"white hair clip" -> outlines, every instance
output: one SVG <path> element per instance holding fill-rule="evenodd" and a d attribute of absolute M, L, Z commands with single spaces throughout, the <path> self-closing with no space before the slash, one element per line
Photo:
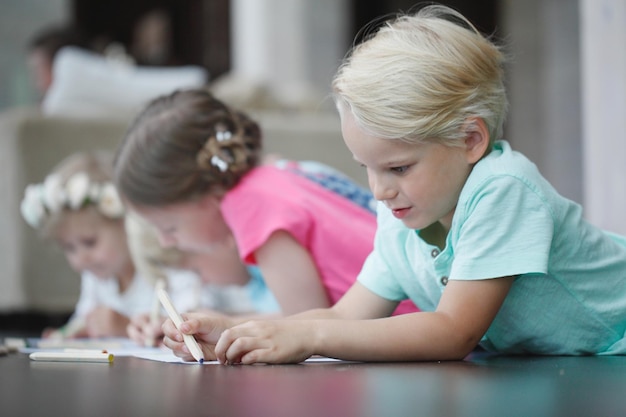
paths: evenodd
<path fill-rule="evenodd" d="M 222 131 L 217 131 L 216 134 L 216 138 L 218 142 L 222 142 L 231 139 L 232 135 L 232 134 L 230 131 L 226 130 Z"/>
<path fill-rule="evenodd" d="M 221 171 L 219 172 L 226 172 L 228 168 L 228 163 L 221 158 L 217 155 L 213 155 L 211 159 L 211 164 L 216 167 Z"/>

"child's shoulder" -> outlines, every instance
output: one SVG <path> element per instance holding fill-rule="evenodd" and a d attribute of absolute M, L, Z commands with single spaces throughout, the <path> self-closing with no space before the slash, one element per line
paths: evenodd
<path fill-rule="evenodd" d="M 540 189 L 551 188 L 548 183 L 539 171 L 536 165 L 523 154 L 512 149 L 509 143 L 505 141 L 499 141 L 494 144 L 493 150 L 475 165 L 466 183 L 466 188 L 473 189 L 479 188 L 483 185 L 497 181 L 503 184 L 509 184 L 516 183 L 523 184 L 536 191 Z"/>
<path fill-rule="evenodd" d="M 291 174 L 289 171 L 282 169 L 272 165 L 259 165 L 250 170 L 244 177 L 242 180 L 242 183 L 248 183 L 260 181 L 276 181 L 278 182 L 287 180 Z"/>
<path fill-rule="evenodd" d="M 262 165 L 256 167 L 249 171 L 235 188 L 245 189 L 247 192 L 253 189 L 257 189 L 267 193 L 280 193 L 284 194 L 286 191 L 297 192 L 303 190 L 303 185 L 308 183 L 303 176 L 289 170 L 271 165 Z"/>
<path fill-rule="evenodd" d="M 491 152 L 476 164 L 469 176 L 461 192 L 456 210 L 464 210 L 472 211 L 471 207 L 481 206 L 486 212 L 497 210 L 506 205 L 521 203 L 528 204 L 531 200 L 537 207 L 541 206 L 553 213 L 562 213 L 572 208 L 575 203 L 562 196 L 542 175 L 534 163 L 520 153 L 513 150 L 506 141 L 498 141 Z"/>
<path fill-rule="evenodd" d="M 537 166 L 523 154 L 513 149 L 507 140 L 496 141 L 491 152 L 485 156 L 482 160 L 477 163 L 477 166 L 488 166 L 490 171 L 495 173 L 502 172 L 513 173 L 520 172 L 524 173 L 535 170 Z"/>
<path fill-rule="evenodd" d="M 294 199 L 301 193 L 301 189 L 298 185 L 299 178 L 294 178 L 296 175 L 272 166 L 261 165 L 252 169 L 240 180 L 238 184 L 227 192 L 223 202 L 227 205 L 235 203 L 238 204 L 257 204 L 261 201 L 270 199 L 276 202 L 280 201 Z"/>

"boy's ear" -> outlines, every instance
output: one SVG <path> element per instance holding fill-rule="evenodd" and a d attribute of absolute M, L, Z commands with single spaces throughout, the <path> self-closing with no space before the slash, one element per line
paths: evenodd
<path fill-rule="evenodd" d="M 478 117 L 474 118 L 469 118 L 464 126 L 465 134 L 465 140 L 466 159 L 472 164 L 477 162 L 486 154 L 490 144 L 489 131 L 483 119 Z"/>

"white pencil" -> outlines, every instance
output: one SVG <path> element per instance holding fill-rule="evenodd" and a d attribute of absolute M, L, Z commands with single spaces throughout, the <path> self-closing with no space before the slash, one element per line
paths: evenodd
<path fill-rule="evenodd" d="M 159 302 L 158 291 L 161 289 L 165 289 L 166 285 L 165 279 L 159 277 L 155 284 L 155 294 L 154 301 L 151 312 L 150 317 L 150 324 L 155 328 L 159 323 L 160 311 L 161 305 Z M 156 339 L 148 337 L 143 343 L 147 346 L 152 347 L 156 345 Z"/>
<path fill-rule="evenodd" d="M 114 354 L 103 352 L 86 351 L 84 352 L 34 352 L 29 355 L 30 359 L 36 361 L 50 361 L 73 362 L 102 362 L 111 363 L 114 359 Z"/>
<path fill-rule="evenodd" d="M 156 291 L 160 301 L 177 329 L 180 329 L 180 325 L 182 324 L 182 319 L 181 317 L 174 307 L 166 291 L 162 287 Z M 204 356 L 202 350 L 193 336 L 185 334 L 183 334 L 184 342 L 188 348 L 193 357 L 200 363 L 204 363 Z"/>

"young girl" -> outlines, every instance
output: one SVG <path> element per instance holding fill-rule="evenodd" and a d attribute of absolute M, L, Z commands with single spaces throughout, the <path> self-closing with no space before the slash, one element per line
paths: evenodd
<path fill-rule="evenodd" d="M 371 37 L 355 47 L 334 78 L 333 87 L 342 122 L 343 139 L 357 161 L 366 168 L 372 193 L 380 202 L 375 246 L 353 286 L 333 308 L 309 311 L 283 320 L 250 322 L 229 328 L 230 323 L 190 314 L 180 329 L 200 341 L 207 358 L 215 354 L 222 363 L 299 362 L 314 354 L 359 361 L 402 361 L 462 359 L 479 344 L 487 350 L 511 354 L 600 355 L 626 354 L 626 239 L 602 231 L 584 221 L 580 206 L 560 196 L 540 174 L 534 165 L 500 139 L 507 106 L 503 80 L 503 54 L 461 15 L 446 7 L 434 5 L 384 23 Z M 165 342 L 177 355 L 191 359 L 179 333 L 169 321 L 164 324 Z M 399 301 L 409 297 L 423 312 L 387 318 Z"/>
<path fill-rule="evenodd" d="M 211 253 L 197 253 L 185 252 L 172 247 L 164 247 L 160 245 L 156 230 L 144 220 L 130 211 L 125 218 L 131 255 L 138 271 L 143 276 L 162 277 L 170 270 L 184 270 L 193 271 L 201 278 L 194 295 L 194 310 L 205 311 L 209 310 L 214 314 L 244 315 L 252 317 L 277 313 L 280 309 L 275 299 L 265 284 L 257 266 L 243 265 L 233 242 L 229 241 Z M 133 316 L 127 330 L 130 338 L 140 345 L 148 341 L 160 340 L 163 335 L 161 328 L 165 315 L 157 319 L 148 313 Z"/>
<path fill-rule="evenodd" d="M 75 153 L 61 162 L 42 183 L 28 185 L 21 206 L 21 211 L 25 220 L 45 237 L 51 238 L 59 244 L 72 268 L 81 274 L 80 298 L 68 323 L 60 329 L 46 329 L 43 337 L 125 337 L 130 317 L 150 310 L 153 303 L 154 293 L 151 283 L 137 274 L 129 252 L 124 222 L 125 211 L 112 181 L 113 153 L 106 151 Z M 186 310 L 185 304 L 190 298 L 196 276 L 189 273 L 180 273 L 170 279 L 176 286 L 173 297 L 177 307 Z"/>
<path fill-rule="evenodd" d="M 371 252 L 375 227 L 375 217 L 370 211 L 338 192 L 333 191 L 297 172 L 267 164 L 259 165 L 261 153 L 261 133 L 258 125 L 243 114 L 231 109 L 203 89 L 176 92 L 153 101 L 132 125 L 118 150 L 115 172 L 116 185 L 130 207 L 157 228 L 162 243 L 190 252 L 213 253 L 233 238 L 244 264 L 258 265 L 268 287 L 285 315 L 312 308 L 329 306 L 335 303 L 353 283 L 367 255 Z M 417 311 L 412 303 L 404 303 L 400 311 Z M 230 318 L 232 324 L 239 321 L 235 318 Z"/>

